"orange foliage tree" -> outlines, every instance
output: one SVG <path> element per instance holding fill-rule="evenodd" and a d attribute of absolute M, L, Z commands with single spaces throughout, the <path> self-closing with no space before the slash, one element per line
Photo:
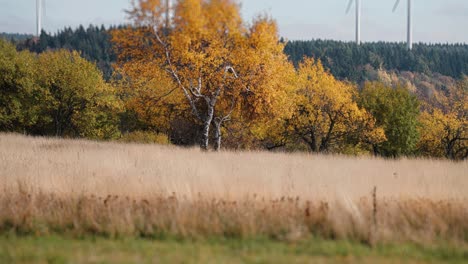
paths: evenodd
<path fill-rule="evenodd" d="M 149 99 L 133 102 L 135 108 L 142 112 L 145 106 L 164 110 L 170 100 L 177 109 L 182 111 L 189 110 L 194 120 L 200 124 L 201 148 L 206 150 L 209 146 L 210 130 L 214 131 L 215 149 L 220 149 L 223 129 L 228 126 L 229 121 L 242 120 L 247 128 L 261 119 L 273 119 L 277 116 L 284 114 L 284 101 L 288 94 L 288 85 L 281 81 L 294 72 L 283 51 L 284 45 L 279 41 L 275 22 L 262 16 L 254 20 L 251 26 L 247 26 L 241 19 L 238 2 L 231 0 L 177 0 L 170 13 L 162 0 L 139 0 L 133 2 L 128 14 L 133 22 L 133 26 L 113 31 L 113 38 L 118 54 L 118 70 L 122 77 L 130 85 L 146 91 Z M 171 13 L 170 17 L 165 15 Z"/>
<path fill-rule="evenodd" d="M 336 152 L 346 152 L 346 147 L 351 146 L 354 150 L 364 148 L 363 144 L 369 146 L 386 140 L 383 129 L 377 126 L 374 119 L 371 114 L 364 109 L 359 107 L 356 101 L 357 93 L 357 88 L 348 83 L 336 80 L 332 75 L 325 70 L 321 63 L 307 57 L 299 66 L 297 73 L 297 86 L 294 110 L 292 117 L 286 121 L 289 136 L 295 137 L 306 143 L 310 151 L 326 153 L 331 151 Z"/>
<path fill-rule="evenodd" d="M 421 138 L 418 145 L 420 152 L 424 155 L 435 157 L 444 157 L 454 160 L 463 160 L 468 158 L 468 77 L 465 77 L 456 87 L 452 87 L 447 90 L 445 94 L 436 94 L 429 103 L 425 105 L 426 110 L 421 114 L 420 119 L 421 124 L 420 129 Z"/>

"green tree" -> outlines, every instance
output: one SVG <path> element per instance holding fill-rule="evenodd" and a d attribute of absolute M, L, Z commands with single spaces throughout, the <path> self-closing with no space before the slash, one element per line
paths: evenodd
<path fill-rule="evenodd" d="M 19 132 L 23 132 L 32 126 L 40 119 L 38 102 L 41 97 L 42 92 L 36 84 L 35 80 L 36 76 L 37 63 L 34 56 L 28 52 L 17 52 L 14 46 L 0 39 L 0 131 Z"/>
<path fill-rule="evenodd" d="M 398 157 L 404 155 L 413 155 L 419 138 L 418 128 L 419 106 L 419 102 L 416 96 L 412 95 L 409 91 L 401 86 L 394 88 L 390 87 L 378 82 L 367 82 L 360 94 L 360 105 L 369 111 L 376 119 L 377 125 L 384 128 L 387 141 L 378 144 L 374 144 L 374 153 L 389 157 Z"/>
<path fill-rule="evenodd" d="M 42 133 L 63 137 L 81 137 L 101 139 L 109 139 L 118 135 L 118 120 L 117 115 L 120 108 L 120 103 L 113 88 L 103 80 L 101 72 L 97 69 L 95 65 L 80 57 L 79 53 L 61 50 L 53 52 L 45 52 L 39 56 L 38 61 L 40 66 L 38 83 L 45 92 L 45 98 L 42 107 L 42 113 L 47 119 L 37 127 Z"/>

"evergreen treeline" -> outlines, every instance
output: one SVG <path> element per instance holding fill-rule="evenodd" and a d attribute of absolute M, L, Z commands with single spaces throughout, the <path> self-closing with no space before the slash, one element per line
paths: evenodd
<path fill-rule="evenodd" d="M 75 29 L 68 27 L 52 35 L 43 31 L 38 42 L 31 39 L 16 44 L 19 50 L 28 50 L 33 52 L 40 53 L 50 49 L 61 49 L 74 50 L 80 52 L 83 58 L 96 63 L 98 67 L 103 73 L 105 78 L 109 79 L 112 74 L 112 68 L 111 64 L 117 59 L 113 51 L 110 36 L 110 32 L 113 28 L 108 29 L 103 26 L 97 27 L 99 26 L 90 25 L 87 29 L 82 26 Z"/>
<path fill-rule="evenodd" d="M 33 36 L 29 34 L 11 33 L 0 33 L 0 38 L 6 40 L 13 42 L 18 42 L 27 40 L 32 38 Z"/>
<path fill-rule="evenodd" d="M 369 79 L 366 72 L 370 66 L 375 69 L 405 71 L 428 74 L 437 73 L 455 78 L 459 78 L 468 74 L 468 44 L 415 44 L 413 51 L 409 52 L 404 43 L 388 43 L 384 42 L 368 43 L 358 46 L 351 42 L 347 42 L 327 40 L 312 40 L 310 41 L 294 41 L 288 42 L 285 48 L 285 52 L 293 63 L 297 66 L 304 57 L 313 57 L 321 60 L 323 64 L 335 77 L 360 83 Z M 28 50 L 39 53 L 49 49 L 65 49 L 79 51 L 85 59 L 97 63 L 98 68 L 102 70 L 105 78 L 109 79 L 112 74 L 111 64 L 116 61 L 116 56 L 111 44 L 110 31 L 115 28 L 108 29 L 103 26 L 95 26 L 91 25 L 85 29 L 82 25 L 76 29 L 68 27 L 54 34 L 42 33 L 39 41 L 25 40 L 28 35 L 19 35 L 10 34 L 1 36 L 6 39 L 15 41 L 19 50 Z"/>
<path fill-rule="evenodd" d="M 305 57 L 313 57 L 321 60 L 325 67 L 329 69 L 334 76 L 343 79 L 359 82 L 365 81 L 365 66 L 369 65 L 376 69 L 380 69 L 415 72 L 428 74 L 431 73 L 437 73 L 455 78 L 459 78 L 463 75 L 468 74 L 468 45 L 464 44 L 415 44 L 413 51 L 408 51 L 404 43 L 388 43 L 384 42 L 372 43 L 366 43 L 360 46 L 350 42 L 346 42 L 326 40 L 314 40 L 310 41 L 292 41 L 287 44 L 285 51 L 296 66 Z"/>

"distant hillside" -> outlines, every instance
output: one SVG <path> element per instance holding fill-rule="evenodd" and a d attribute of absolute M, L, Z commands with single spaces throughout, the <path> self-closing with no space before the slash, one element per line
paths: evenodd
<path fill-rule="evenodd" d="M 351 42 L 347 42 L 324 40 L 312 40 L 310 41 L 294 41 L 288 42 L 285 48 L 285 52 L 296 65 L 306 56 L 313 57 L 321 60 L 325 67 L 335 76 L 340 79 L 345 79 L 359 83 L 368 80 L 369 69 L 397 72 L 409 72 L 425 74 L 429 76 L 435 73 L 457 79 L 468 74 L 468 44 L 415 44 L 413 51 L 409 52 L 403 43 L 368 43 L 358 46 Z M 66 28 L 53 35 L 43 32 L 38 42 L 24 40 L 32 37 L 30 35 L 6 34 L 1 35 L 14 40 L 20 50 L 25 49 L 39 53 L 49 49 L 57 49 L 62 48 L 80 51 L 83 57 L 96 63 L 108 80 L 112 74 L 111 64 L 116 60 L 110 41 L 109 29 L 102 26 L 98 27 L 91 25 L 86 29 L 82 26 L 76 29 Z"/>

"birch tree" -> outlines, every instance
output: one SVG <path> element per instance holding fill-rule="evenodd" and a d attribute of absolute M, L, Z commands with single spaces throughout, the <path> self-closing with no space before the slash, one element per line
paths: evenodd
<path fill-rule="evenodd" d="M 242 21 L 238 2 L 231 0 L 177 0 L 169 13 L 161 0 L 140 0 L 133 2 L 128 14 L 134 26 L 113 32 L 113 40 L 116 45 L 119 61 L 118 66 L 123 74 L 135 76 L 142 72 L 162 72 L 172 80 L 173 89 L 167 87 L 165 92 L 159 92 L 161 98 L 175 96 L 183 97 L 185 103 L 195 120 L 201 124 L 201 136 L 200 147 L 205 150 L 209 149 L 210 131 L 214 130 L 214 149 L 219 150 L 221 146 L 223 129 L 229 121 L 238 118 L 249 121 L 261 115 L 275 113 L 284 89 L 279 81 L 283 76 L 283 69 L 290 67 L 283 52 L 284 45 L 280 43 L 275 22 L 267 18 L 258 18 L 249 27 Z M 170 17 L 165 16 L 170 13 Z"/>

